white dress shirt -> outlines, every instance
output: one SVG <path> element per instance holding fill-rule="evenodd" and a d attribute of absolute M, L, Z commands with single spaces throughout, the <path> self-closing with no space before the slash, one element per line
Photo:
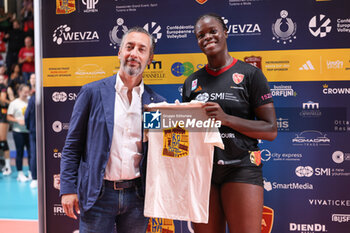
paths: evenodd
<path fill-rule="evenodd" d="M 144 89 L 144 84 L 142 80 L 140 85 L 133 88 L 132 93 L 132 100 L 130 104 L 127 94 L 128 88 L 125 86 L 118 73 L 116 79 L 116 83 L 115 87 L 116 91 L 114 111 L 114 127 L 109 159 L 108 161 L 104 178 L 113 181 L 128 180 L 140 177 L 139 165 L 142 155 L 141 156 L 142 146 L 142 102 L 142 96 Z"/>

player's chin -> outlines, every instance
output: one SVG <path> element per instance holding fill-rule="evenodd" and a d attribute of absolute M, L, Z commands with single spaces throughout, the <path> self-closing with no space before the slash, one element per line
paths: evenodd
<path fill-rule="evenodd" d="M 215 48 L 213 47 L 209 47 L 211 48 L 203 48 L 202 50 L 204 54 L 208 56 L 212 56 L 218 54 L 219 51 L 218 50 L 215 46 Z"/>

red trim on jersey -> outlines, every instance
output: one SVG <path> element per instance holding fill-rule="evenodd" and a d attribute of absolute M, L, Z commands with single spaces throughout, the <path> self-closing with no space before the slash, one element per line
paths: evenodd
<path fill-rule="evenodd" d="M 217 71 L 215 71 L 211 70 L 208 66 L 208 64 L 206 64 L 205 68 L 208 73 L 213 76 L 217 76 L 221 74 L 229 69 L 233 66 L 234 66 L 237 61 L 236 57 L 235 59 L 234 57 L 233 60 L 231 64 Z"/>

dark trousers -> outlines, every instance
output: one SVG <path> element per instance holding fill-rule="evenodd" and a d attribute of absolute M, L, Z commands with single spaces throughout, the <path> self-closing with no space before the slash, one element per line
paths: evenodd
<path fill-rule="evenodd" d="M 32 174 L 32 177 L 35 181 L 37 178 L 37 163 L 36 146 L 36 134 L 35 132 L 31 132 L 29 133 L 30 153 L 30 170 Z"/>
<path fill-rule="evenodd" d="M 23 163 L 24 147 L 26 147 L 28 156 L 29 168 L 30 166 L 30 158 L 31 158 L 30 154 L 29 135 L 28 133 L 24 133 L 14 132 L 13 130 L 13 137 L 15 142 L 16 152 L 16 165 L 17 171 L 22 171 L 23 169 Z"/>

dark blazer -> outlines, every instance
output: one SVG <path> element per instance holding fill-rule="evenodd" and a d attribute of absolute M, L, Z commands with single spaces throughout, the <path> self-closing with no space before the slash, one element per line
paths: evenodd
<path fill-rule="evenodd" d="M 84 212 L 91 208 L 97 199 L 101 189 L 106 167 L 109 157 L 113 133 L 114 121 L 114 115 L 116 75 L 104 79 L 84 85 L 81 89 L 76 100 L 71 117 L 69 128 L 62 154 L 60 172 L 60 195 L 65 194 L 74 193 L 78 193 L 80 207 Z M 144 92 L 142 96 L 142 106 L 154 102 L 161 102 L 166 100 L 151 90 L 150 88 L 145 85 Z M 147 144 L 143 142 L 143 157 L 140 164 L 141 176 L 145 182 L 145 175 Z"/>

